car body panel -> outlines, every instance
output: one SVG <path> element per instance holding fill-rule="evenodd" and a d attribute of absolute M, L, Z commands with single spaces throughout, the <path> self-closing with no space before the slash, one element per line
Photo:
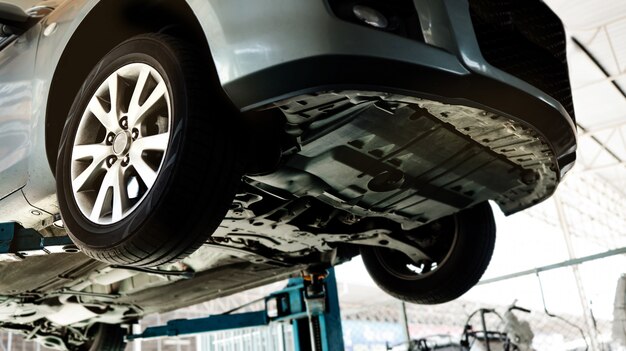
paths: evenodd
<path fill-rule="evenodd" d="M 37 48 L 38 34 L 36 28 L 14 40 L 6 47 L 0 51 L 0 76 L 2 80 L 0 84 L 0 173 L 2 177 L 0 184 L 0 197 L 6 196 L 25 185 L 27 181 L 27 169 L 31 151 L 31 141 L 30 134 L 33 115 L 34 84 L 32 78 L 35 65 L 35 57 Z"/>
<path fill-rule="evenodd" d="M 247 0 L 221 1 L 191 0 L 190 5 L 199 14 L 199 18 L 208 19 L 201 21 L 223 86 L 256 72 L 289 62 L 295 61 L 310 57 L 332 55 L 354 55 L 369 56 L 439 68 L 460 75 L 469 73 L 452 54 L 423 50 L 423 44 L 388 33 L 376 31 L 340 20 L 330 13 L 325 1 L 294 2 L 289 0 L 256 0 L 253 7 Z M 239 103 L 237 96 L 231 96 L 235 103 Z M 252 107 L 239 105 L 242 110 Z M 198 4 L 211 4 L 205 6 Z"/>
<path fill-rule="evenodd" d="M 557 100 L 546 93 L 519 78 L 493 66 L 483 57 L 476 38 L 476 34 L 467 30 L 473 28 L 467 4 L 459 5 L 459 1 L 453 0 L 434 1 L 424 0 L 415 0 L 416 5 L 424 33 L 430 33 L 424 37 L 427 43 L 455 52 L 458 57 L 470 71 L 515 87 L 528 93 L 554 109 L 562 116 L 569 117 L 557 120 L 549 121 L 553 125 L 563 124 L 567 126 L 558 131 L 564 136 L 556 143 L 561 144 L 562 156 L 569 157 L 576 152 L 576 127 L 573 118 Z M 561 176 L 570 169 L 573 164 L 562 162 Z M 437 20 L 443 18 L 450 19 L 446 21 Z"/>
<path fill-rule="evenodd" d="M 416 2 L 425 32 L 447 33 L 425 37 L 431 42 L 422 43 L 340 20 L 322 6 L 308 5 L 306 16 L 299 12 L 299 4 L 282 4 L 281 11 L 292 11 L 274 18 L 274 31 L 293 27 L 290 21 L 294 18 L 301 19 L 295 27 L 306 34 L 299 40 L 283 40 L 278 34 L 276 42 L 267 42 L 262 46 L 268 50 L 246 52 L 245 61 L 235 53 L 245 51 L 234 44 L 225 44 L 208 36 L 224 88 L 236 105 L 243 110 L 253 109 L 270 103 L 306 93 L 318 91 L 359 88 L 365 90 L 373 85 L 379 90 L 421 97 L 436 95 L 436 100 L 486 109 L 534 125 L 551 142 L 559 161 L 561 176 L 571 168 L 576 147 L 575 123 L 559 102 L 535 87 L 487 63 L 482 56 L 472 29 L 467 1 L 450 0 L 442 2 L 425 0 Z M 223 73 L 219 64 L 220 50 L 230 54 L 226 59 L 237 61 L 235 68 Z M 390 75 L 395 69 L 406 72 L 402 75 Z M 252 74 L 253 67 L 244 65 L 248 62 L 258 63 Z M 510 95 L 509 99 L 497 98 L 505 92 Z M 363 73 L 367 66 L 373 67 L 367 75 Z M 272 85 L 266 83 L 271 77 L 275 78 Z M 324 67 L 313 73 L 312 67 Z"/>
<path fill-rule="evenodd" d="M 38 108 L 34 110 L 31 124 L 32 156 L 29 163 L 29 181 L 23 189 L 25 195 L 29 202 L 34 206 L 50 214 L 59 214 L 56 198 L 56 185 L 53 171 L 49 166 L 46 150 L 46 108 L 51 84 L 60 59 L 63 54 L 65 47 L 80 24 L 81 19 L 89 13 L 89 9 L 96 5 L 98 1 L 71 0 L 73 1 L 57 1 L 51 5 L 57 8 L 41 22 L 41 28 L 45 28 L 52 24 L 56 26 L 54 31 L 49 35 L 41 35 L 37 55 L 36 67 L 33 78 L 37 91 L 37 97 L 36 104 Z M 32 218 L 33 222 L 41 218 Z"/>

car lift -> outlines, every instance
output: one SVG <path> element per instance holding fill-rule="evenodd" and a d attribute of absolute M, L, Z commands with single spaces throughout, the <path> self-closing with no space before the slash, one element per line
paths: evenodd
<path fill-rule="evenodd" d="M 344 348 L 336 281 L 332 267 L 329 271 L 303 273 L 301 278 L 291 278 L 284 289 L 264 297 L 265 309 L 261 311 L 240 313 L 229 313 L 210 316 L 205 318 L 173 320 L 164 325 L 148 327 L 140 334 L 126 336 L 128 341 L 165 337 L 172 337 L 233 329 L 264 326 L 274 323 L 292 323 L 295 351 L 338 351 Z M 29 257 L 59 253 L 74 253 L 79 251 L 68 236 L 45 237 L 33 229 L 25 229 L 14 223 L 0 223 L 0 261 L 20 261 Z"/>
<path fill-rule="evenodd" d="M 284 289 L 264 297 L 265 309 L 261 311 L 215 315 L 203 318 L 173 320 L 164 325 L 148 327 L 140 334 L 126 336 L 128 341 L 166 337 L 174 337 L 202 333 L 262 326 L 280 322 L 292 324 L 294 340 L 294 349 L 300 351 L 338 351 L 344 349 L 336 281 L 333 269 L 329 269 L 328 274 L 305 274 L 300 278 L 291 278 Z"/>

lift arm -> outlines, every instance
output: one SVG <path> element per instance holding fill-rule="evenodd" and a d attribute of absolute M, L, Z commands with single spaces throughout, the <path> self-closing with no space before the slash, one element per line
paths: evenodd
<path fill-rule="evenodd" d="M 18 261 L 31 256 L 37 256 L 58 253 L 72 253 L 79 251 L 68 236 L 44 237 L 36 231 L 32 229 L 26 229 L 14 223 L 0 223 L 0 261 Z"/>
<path fill-rule="evenodd" d="M 166 337 L 172 337 L 196 334 L 211 331 L 217 331 L 269 325 L 269 321 L 266 311 L 258 311 L 256 312 L 251 312 L 228 315 L 219 315 L 202 318 L 173 320 L 162 326 L 147 327 L 141 334 L 127 336 L 128 341 Z"/>

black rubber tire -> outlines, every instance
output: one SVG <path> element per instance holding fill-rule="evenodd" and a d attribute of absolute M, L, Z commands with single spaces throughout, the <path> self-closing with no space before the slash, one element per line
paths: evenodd
<path fill-rule="evenodd" d="M 143 34 L 129 39 L 110 51 L 93 69 L 74 101 L 61 138 L 56 173 L 58 200 L 65 225 L 75 243 L 83 252 L 91 257 L 111 264 L 150 267 L 182 259 L 197 249 L 215 230 L 225 215 L 240 182 L 243 167 L 234 135 L 240 114 L 227 98 L 218 83 L 217 76 L 210 58 L 178 39 L 164 34 Z M 168 148 L 159 174 L 153 186 L 138 207 L 124 219 L 111 225 L 99 225 L 89 220 L 81 213 L 71 191 L 70 161 L 74 137 L 83 112 L 90 98 L 103 80 L 120 67 L 133 62 L 148 63 L 162 75 L 170 89 L 173 125 Z"/>
<path fill-rule="evenodd" d="M 79 349 L 82 351 L 124 351 L 126 347 L 125 337 L 126 333 L 126 330 L 118 325 L 101 324 L 103 323 L 92 326 L 95 331 L 92 340 Z"/>
<path fill-rule="evenodd" d="M 486 202 L 464 210 L 440 221 L 456 220 L 457 235 L 447 253 L 447 257 L 437 269 L 417 279 L 403 279 L 398 274 L 394 274 L 387 268 L 388 264 L 381 262 L 382 259 L 393 260 L 395 265 L 401 265 L 410 262 L 406 255 L 385 248 L 361 246 L 361 253 L 364 264 L 371 277 L 382 290 L 399 299 L 409 302 L 423 304 L 435 304 L 444 303 L 458 298 L 474 286 L 479 280 L 488 266 L 494 249 L 496 234 L 496 229 L 491 206 Z"/>

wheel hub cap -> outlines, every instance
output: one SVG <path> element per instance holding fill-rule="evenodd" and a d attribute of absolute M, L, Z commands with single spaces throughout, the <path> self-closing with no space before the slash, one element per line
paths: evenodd
<path fill-rule="evenodd" d="M 113 151 L 116 155 L 120 156 L 126 154 L 130 148 L 131 144 L 131 136 L 129 132 L 128 131 L 124 131 L 117 134 L 114 139 L 113 144 Z"/>

